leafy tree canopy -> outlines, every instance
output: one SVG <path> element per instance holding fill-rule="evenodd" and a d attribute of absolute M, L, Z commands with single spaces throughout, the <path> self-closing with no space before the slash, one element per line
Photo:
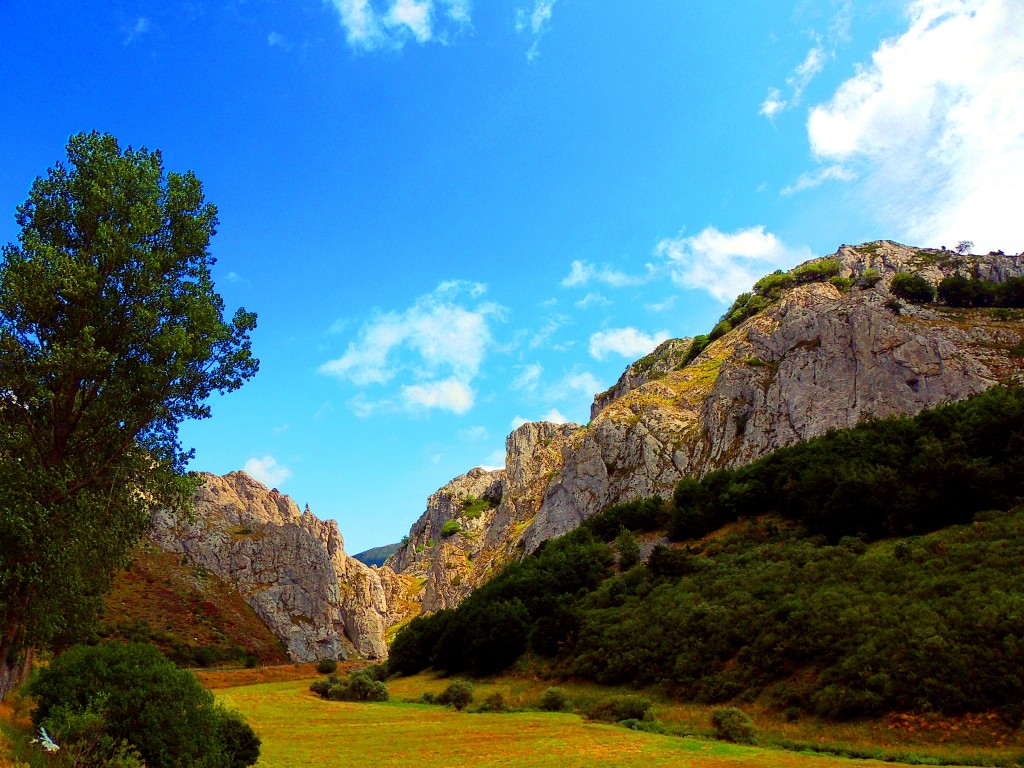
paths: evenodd
<path fill-rule="evenodd" d="M 73 638 L 91 619 L 112 573 L 143 532 L 153 505 L 179 508 L 188 504 L 195 483 L 181 473 L 189 456 L 178 441 L 177 427 L 183 420 L 209 417 L 208 395 L 235 390 L 256 373 L 259 362 L 251 355 L 249 333 L 255 326 L 255 315 L 240 309 L 227 321 L 210 275 L 209 241 L 217 226 L 216 207 L 205 201 L 200 181 L 191 173 L 165 173 L 159 151 L 121 149 L 115 137 L 94 132 L 70 137 L 66 165 L 58 163 L 33 183 L 27 201 L 17 209 L 18 243 L 5 245 L 0 266 L 0 628 L 0 670 L 20 659 L 25 648 Z"/>

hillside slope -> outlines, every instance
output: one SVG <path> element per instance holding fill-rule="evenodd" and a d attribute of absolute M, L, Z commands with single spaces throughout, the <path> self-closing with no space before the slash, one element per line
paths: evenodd
<path fill-rule="evenodd" d="M 873 417 L 917 413 L 930 406 L 962 399 L 999 383 L 1021 378 L 1024 362 L 1018 351 L 1024 335 L 1022 310 L 955 309 L 941 305 L 897 303 L 889 287 L 897 272 L 917 273 L 933 285 L 952 273 L 972 274 L 998 282 L 1024 274 L 1024 257 L 999 254 L 971 256 L 881 241 L 844 247 L 817 263 L 837 262 L 833 272 L 851 285 L 810 280 L 777 293 L 765 291 L 765 308 L 730 328 L 690 360 L 691 340 L 673 340 L 629 368 L 614 388 L 596 397 L 593 418 L 588 425 L 523 424 L 506 442 L 506 470 L 488 476 L 500 501 L 481 525 L 464 526 L 464 515 L 449 499 L 473 478 L 461 476 L 432 496 L 404 546 L 387 563 L 399 572 L 414 573 L 431 586 L 419 595 L 425 611 L 454 606 L 504 564 L 536 549 L 543 541 L 565 533 L 610 504 L 657 494 L 667 497 L 679 479 L 749 462 L 774 450 Z M 440 529 L 453 520 L 462 532 L 442 539 Z"/>

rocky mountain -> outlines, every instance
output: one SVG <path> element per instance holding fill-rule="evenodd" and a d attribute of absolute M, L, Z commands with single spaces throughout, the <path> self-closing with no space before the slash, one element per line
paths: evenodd
<path fill-rule="evenodd" d="M 998 282 L 1024 274 L 1024 257 L 995 253 L 978 257 L 879 241 L 858 246 L 844 246 L 827 259 L 837 280 L 796 280 L 777 296 L 765 296 L 767 306 L 710 343 L 691 360 L 692 339 L 669 340 L 628 368 L 614 387 L 596 396 L 589 425 L 525 424 L 508 437 L 506 470 L 488 473 L 474 469 L 435 492 L 403 547 L 387 562 L 397 573 L 414 574 L 428 586 L 419 596 L 425 612 L 455 605 L 501 565 L 576 527 L 580 522 L 610 504 L 656 494 L 668 497 L 678 479 L 749 462 L 771 451 L 873 417 L 915 413 L 941 403 L 962 399 L 1000 382 L 1022 378 L 1023 313 L 1019 310 L 956 309 L 939 305 L 899 303 L 889 288 L 894 274 L 917 273 L 933 285 L 950 274 L 974 275 Z M 483 486 L 498 505 L 470 522 L 456 501 L 468 494 L 483 494 Z"/>
<path fill-rule="evenodd" d="M 360 656 L 379 659 L 386 656 L 385 634 L 388 627 L 400 623 L 410 611 L 419 609 L 404 598 L 414 589 L 410 577 L 397 575 L 390 569 L 370 568 L 346 555 L 336 522 L 319 520 L 307 509 L 301 512 L 292 499 L 260 484 L 242 471 L 220 477 L 206 473 L 195 500 L 195 514 L 186 520 L 163 511 L 154 515 L 151 539 L 164 550 L 186 556 L 192 562 L 211 571 L 234 587 L 284 644 L 293 661 Z"/>
<path fill-rule="evenodd" d="M 299 661 L 352 655 L 380 658 L 387 654 L 386 640 L 413 615 L 453 607 L 505 565 L 571 529 L 610 504 L 653 495 L 669 496 L 680 478 L 747 463 L 774 450 L 873 417 L 917 413 L 926 408 L 972 395 L 993 385 L 1024 378 L 1024 309 L 966 309 L 897 300 L 890 287 L 896 273 L 915 273 L 933 285 L 956 273 L 1001 282 L 1024 275 L 1024 257 L 994 253 L 977 257 L 880 241 L 857 246 L 843 246 L 835 253 L 759 283 L 754 295 L 742 296 L 709 337 L 670 340 L 627 368 L 615 386 L 596 396 L 589 424 L 525 423 L 507 437 L 504 470 L 473 469 L 434 492 L 406 538 L 382 568 L 368 567 L 346 555 L 335 523 L 323 521 L 242 473 L 205 477 L 193 518 L 184 521 L 162 513 L 155 517 L 153 539 L 165 550 L 182 554 L 233 584 Z"/>

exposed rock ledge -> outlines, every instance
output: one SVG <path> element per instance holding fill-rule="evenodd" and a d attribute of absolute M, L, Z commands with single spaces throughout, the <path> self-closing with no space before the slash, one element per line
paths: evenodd
<path fill-rule="evenodd" d="M 190 560 L 217 574 L 235 587 L 286 646 L 291 657 L 300 662 L 351 657 L 384 658 L 387 654 L 385 629 L 403 620 L 410 608 L 402 597 L 411 591 L 411 578 L 397 576 L 392 569 L 368 567 L 346 555 L 336 522 L 320 520 L 307 509 L 302 513 L 291 498 L 269 489 L 241 471 L 222 476 L 203 473 L 204 484 L 196 494 L 194 518 L 185 521 L 163 511 L 154 516 L 151 537 L 162 549 L 186 555 Z"/>

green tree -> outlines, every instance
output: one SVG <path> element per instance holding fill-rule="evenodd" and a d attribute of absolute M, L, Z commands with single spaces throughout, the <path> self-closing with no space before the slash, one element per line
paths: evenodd
<path fill-rule="evenodd" d="M 45 726 L 61 744 L 71 735 L 67 732 L 68 715 L 95 717 L 100 734 L 116 745 L 123 740 L 136 749 L 150 768 L 243 768 L 258 761 L 260 740 L 240 715 L 217 705 L 212 694 L 203 688 L 191 672 L 177 668 L 152 645 L 113 642 L 94 646 L 75 646 L 38 671 L 29 685 L 29 692 L 39 702 L 32 715 L 34 727 Z"/>
<path fill-rule="evenodd" d="M 619 554 L 619 566 L 622 571 L 628 570 L 639 563 L 640 559 L 640 545 L 635 535 L 628 529 L 623 527 L 620 531 L 615 541 Z"/>
<path fill-rule="evenodd" d="M 72 136 L 67 146 L 68 165 L 58 164 L 33 183 L 27 201 L 17 209 L 18 243 L 4 246 L 0 278 L 0 698 L 17 682 L 30 648 L 66 644 L 89 628 L 113 573 L 143 533 L 154 506 L 180 509 L 188 507 L 196 482 L 182 472 L 190 454 L 182 450 L 176 429 L 183 420 L 209 417 L 208 395 L 234 390 L 256 373 L 259 362 L 251 355 L 249 335 L 257 318 L 240 308 L 229 322 L 223 318 L 223 302 L 211 281 L 208 245 L 217 223 L 215 206 L 205 201 L 199 180 L 191 173 L 165 173 L 160 152 L 120 148 L 115 137 L 94 132 Z"/>

